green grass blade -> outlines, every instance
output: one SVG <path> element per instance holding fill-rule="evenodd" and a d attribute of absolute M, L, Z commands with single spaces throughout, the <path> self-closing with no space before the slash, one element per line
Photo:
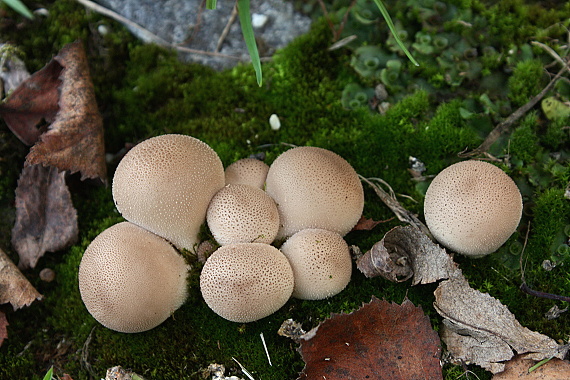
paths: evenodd
<path fill-rule="evenodd" d="M 43 380 L 52 380 L 53 374 L 53 365 L 48 371 L 44 377 Z"/>
<path fill-rule="evenodd" d="M 261 86 L 262 82 L 262 72 L 259 54 L 258 51 L 251 21 L 250 4 L 249 0 L 238 0 L 237 3 L 238 11 L 242 32 L 248 51 L 249 52 L 256 75 L 258 85 Z"/>
<path fill-rule="evenodd" d="M 402 42 L 399 37 L 396 30 L 391 18 L 387 10 L 381 0 L 374 0 L 387 24 L 396 41 L 399 46 L 404 52 L 409 59 L 414 65 L 419 66 L 419 63 L 415 60 L 411 54 Z"/>
<path fill-rule="evenodd" d="M 10 7 L 20 14 L 28 18 L 29 19 L 34 19 L 33 15 L 27 7 L 19 0 L 0 0 L 4 2 Z"/>
<path fill-rule="evenodd" d="M 216 9 L 217 4 L 217 0 L 206 0 L 206 7 L 207 9 L 212 10 Z"/>

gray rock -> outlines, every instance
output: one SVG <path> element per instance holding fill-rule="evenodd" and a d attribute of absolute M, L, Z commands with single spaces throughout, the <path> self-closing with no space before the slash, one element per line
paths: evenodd
<path fill-rule="evenodd" d="M 98 0 L 99 3 L 146 29 L 169 43 L 177 46 L 207 53 L 187 52 L 179 52 L 182 60 L 200 63 L 218 69 L 232 68 L 239 62 L 249 62 L 250 58 L 242 35 L 238 17 L 231 25 L 229 32 L 217 50 L 218 42 L 231 16 L 235 4 L 235 0 L 218 0 L 217 10 L 206 10 L 203 0 Z M 285 46 L 296 37 L 307 32 L 311 22 L 310 18 L 294 11 L 291 3 L 280 0 L 251 0 L 250 9 L 260 22 L 254 30 L 261 59 L 271 56 L 276 50 Z M 138 37 L 148 42 L 148 36 L 134 28 L 129 29 Z"/>

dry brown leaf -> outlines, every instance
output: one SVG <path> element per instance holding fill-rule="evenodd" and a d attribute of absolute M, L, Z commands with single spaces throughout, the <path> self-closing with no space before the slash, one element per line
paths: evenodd
<path fill-rule="evenodd" d="M 570 379 L 570 362 L 554 358 L 530 372 L 528 370 L 538 362 L 532 360 L 526 359 L 522 356 L 516 356 L 516 357 L 507 362 L 505 371 L 494 375 L 491 380 L 513 380 L 517 379 L 528 380 L 557 380 Z"/>
<path fill-rule="evenodd" d="M 358 221 L 356 225 L 352 229 L 353 231 L 357 231 L 361 230 L 363 231 L 367 231 L 371 230 L 379 224 L 384 222 L 382 221 L 375 221 L 372 219 L 366 218 L 362 216 Z"/>
<path fill-rule="evenodd" d="M 65 172 L 60 172 L 55 168 L 47 168 L 40 165 L 32 165 L 24 168 L 21 174 L 16 191 L 16 220 L 12 233 L 12 243 L 20 258 L 19 268 L 34 268 L 39 258 L 43 256 L 46 251 L 54 252 L 67 247 L 76 241 L 78 234 L 77 215 L 72 203 L 70 194 L 65 182 Z"/>
<path fill-rule="evenodd" d="M 378 300 L 374 296 L 370 303 L 349 314 L 337 314 L 326 320 L 303 336 L 299 350 L 306 365 L 299 379 L 320 379 L 335 380 L 358 379 L 385 379 L 396 380 L 425 379 L 433 380 L 442 378 L 440 360 L 440 341 L 438 335 L 431 327 L 429 320 L 420 307 L 414 306 L 408 299 L 401 305 Z"/>
<path fill-rule="evenodd" d="M 37 291 L 22 274 L 5 253 L 0 248 L 0 304 L 9 303 L 11 304 L 14 310 L 30 305 L 35 300 L 39 300 L 43 297 Z"/>
<path fill-rule="evenodd" d="M 412 226 L 397 226 L 385 234 L 382 240 L 377 243 L 357 261 L 357 267 L 367 278 L 381 276 L 391 281 L 401 282 L 413 277 L 412 285 L 431 283 L 442 279 L 446 279 L 459 270 L 451 258 L 442 247 L 432 242 L 421 230 Z"/>
<path fill-rule="evenodd" d="M 6 318 L 6 316 L 1 310 L 0 313 L 0 346 L 1 346 L 3 342 L 8 336 L 7 331 L 7 327 L 9 324 Z"/>
<path fill-rule="evenodd" d="M 511 359 L 514 355 L 513 351 L 519 354 L 525 354 L 524 357 L 536 360 L 552 357 L 564 358 L 568 348 L 557 344 L 554 340 L 546 336 L 523 327 L 509 310 L 495 298 L 471 288 L 466 279 L 458 272 L 453 278 L 441 282 L 435 292 L 435 309 L 444 319 L 441 336 L 453 358 L 459 362 L 474 363 L 494 373 L 502 372 L 505 367 L 504 362 Z"/>
<path fill-rule="evenodd" d="M 75 42 L 64 47 L 54 59 L 63 68 L 60 77 L 62 83 L 59 92 L 59 110 L 48 131 L 40 136 L 40 141 L 33 146 L 26 159 L 27 164 L 41 164 L 45 166 L 53 166 L 62 171 L 68 170 L 72 173 L 81 171 L 81 178 L 98 178 L 106 182 L 106 169 L 102 118 L 98 110 L 93 85 L 90 78 L 86 55 L 81 42 Z"/>

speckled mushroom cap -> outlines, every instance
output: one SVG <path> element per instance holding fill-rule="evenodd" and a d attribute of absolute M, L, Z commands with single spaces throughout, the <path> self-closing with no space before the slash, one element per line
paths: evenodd
<path fill-rule="evenodd" d="M 343 290 L 350 281 L 352 270 L 352 263 L 348 246 L 344 239 L 338 233 L 321 229 L 304 229 L 289 237 L 281 247 L 281 251 L 287 258 L 293 270 L 295 284 L 292 296 L 296 298 L 308 300 L 318 300 L 334 296 Z"/>
<path fill-rule="evenodd" d="M 287 237 L 303 229 L 310 228 L 321 228 L 336 232 L 343 236 L 349 232 L 357 222 L 361 216 L 364 204 L 363 188 L 357 174 L 348 162 L 334 152 L 316 147 L 296 147 L 283 153 L 271 164 L 266 181 L 266 191 L 276 202 L 279 210 L 281 227 L 278 233 L 278 238 Z"/>
<path fill-rule="evenodd" d="M 189 268 L 182 257 L 166 240 L 130 222 L 122 222 L 105 230 L 93 240 L 86 250 L 80 263 L 78 279 L 81 297 L 90 314 L 99 322 L 106 327 L 113 330 L 126 333 L 142 332 L 156 327 L 168 318 L 185 301 L 187 293 L 187 273 Z"/>
<path fill-rule="evenodd" d="M 276 204 L 263 190 L 252 186 L 237 184 L 230 184 L 218 191 L 211 200 L 207 213 L 207 223 L 216 241 L 221 245 L 256 242 L 269 244 L 275 239 L 279 226 L 279 216 Z"/>
<path fill-rule="evenodd" d="M 262 189 L 264 188 L 266 178 L 269 166 L 264 162 L 254 158 L 245 158 L 234 162 L 225 169 L 225 184 L 241 184 L 253 186 Z"/>
<path fill-rule="evenodd" d="M 439 173 L 433 180 L 426 193 L 424 204 L 424 210 L 427 226 L 437 241 L 451 250 L 467 256 L 478 257 L 494 252 L 511 236 L 518 226 L 522 212 L 522 197 L 514 181 L 504 172 L 499 168 L 486 162 L 478 161 L 465 161 L 451 165 Z"/>
<path fill-rule="evenodd" d="M 208 145 L 197 139 L 189 136 L 170 134 L 151 138 L 142 142 L 129 151 L 119 164 L 114 175 L 112 189 L 114 200 L 117 208 L 124 218 L 167 239 L 178 247 L 192 250 L 197 242 L 200 227 L 205 221 L 208 204 L 216 192 L 225 185 L 223 165 L 217 154 Z"/>
<path fill-rule="evenodd" d="M 200 288 L 204 299 L 207 304 L 215 313 L 228 320 L 243 323 L 255 321 L 272 314 L 284 305 L 290 297 L 293 290 L 293 274 L 290 264 L 282 253 L 271 245 L 260 243 L 240 243 L 220 247 L 208 258 L 202 270 L 200 278 Z"/>

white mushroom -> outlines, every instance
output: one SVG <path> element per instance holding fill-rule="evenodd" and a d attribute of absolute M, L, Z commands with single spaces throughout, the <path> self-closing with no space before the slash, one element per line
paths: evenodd
<path fill-rule="evenodd" d="M 96 320 L 109 329 L 127 333 L 142 332 L 156 327 L 168 318 L 185 301 L 187 294 L 187 273 L 189 268 L 182 257 L 166 240 L 130 222 L 122 222 L 105 230 L 93 240 L 84 253 L 79 268 L 79 288 L 82 299 L 88 311 Z"/>
<path fill-rule="evenodd" d="M 310 228 L 321 228 L 336 232 L 343 236 L 347 234 L 357 222 L 361 216 L 364 204 L 363 188 L 357 174 L 348 162 L 335 153 L 325 149 L 314 147 L 296 147 L 285 152 L 275 159 L 270 167 L 266 181 L 266 191 L 276 202 L 279 210 L 281 226 L 277 238 L 287 237 L 303 229 Z"/>
<path fill-rule="evenodd" d="M 225 184 L 242 184 L 257 187 L 263 190 L 269 166 L 262 161 L 254 158 L 245 158 L 234 162 L 225 169 Z"/>
<path fill-rule="evenodd" d="M 255 321 L 273 313 L 283 306 L 290 297 L 293 290 L 293 273 L 290 265 L 285 256 L 273 246 L 261 243 L 241 243 L 223 246 L 217 249 L 207 260 L 202 270 L 200 278 L 200 288 L 204 299 L 207 304 L 215 313 L 228 320 L 243 323 Z"/>
<path fill-rule="evenodd" d="M 112 192 L 116 207 L 124 218 L 167 239 L 180 248 L 193 249 L 198 240 L 199 227 L 205 222 L 207 207 L 214 194 L 223 187 L 225 182 L 223 166 L 217 154 L 206 144 L 195 138 L 188 136 L 170 134 L 154 137 L 142 142 L 129 151 L 118 165 L 113 180 Z"/>
<path fill-rule="evenodd" d="M 318 300 L 334 296 L 343 290 L 350 281 L 352 270 L 352 263 L 348 245 L 338 233 L 321 229 L 305 229 L 294 234 L 281 246 L 281 250 L 288 260 L 293 270 L 295 284 L 292 296 L 296 298 L 308 300 Z"/>
<path fill-rule="evenodd" d="M 436 240 L 446 247 L 461 254 L 473 257 L 478 257 L 486 255 L 495 251 L 508 240 L 518 226 L 522 212 L 522 198 L 518 188 L 512 179 L 498 167 L 482 161 L 465 161 L 451 165 L 439 173 L 433 180 L 426 193 L 424 204 L 424 212 L 427 225 Z"/>
<path fill-rule="evenodd" d="M 255 242 L 269 244 L 275 239 L 279 226 L 279 216 L 276 204 L 263 190 L 252 186 L 236 184 L 237 185 L 228 185 L 217 192 L 211 200 L 207 213 L 207 223 L 216 241 L 221 245 Z"/>

